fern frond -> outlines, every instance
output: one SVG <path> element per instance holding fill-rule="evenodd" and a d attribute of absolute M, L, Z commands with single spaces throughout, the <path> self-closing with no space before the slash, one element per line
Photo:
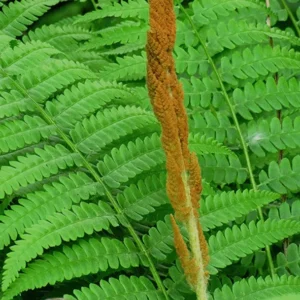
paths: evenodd
<path fill-rule="evenodd" d="M 168 295 L 173 299 L 176 300 L 184 300 L 193 293 L 193 292 L 187 282 L 181 266 L 180 267 L 180 262 L 176 259 L 176 264 L 172 266 L 169 268 L 168 273 L 169 277 L 164 280 L 164 285 L 166 286 Z"/>
<path fill-rule="evenodd" d="M 26 186 L 42 179 L 58 173 L 59 171 L 75 165 L 80 166 L 82 162 L 78 153 L 72 153 L 62 145 L 59 144 L 54 147 L 46 145 L 44 149 L 35 148 L 35 154 L 18 157 L 18 161 L 11 161 L 9 166 L 3 166 L 0 171 L 1 182 L 0 185 L 0 199 L 3 199 L 7 195 L 11 195 L 22 187 L 26 187 Z"/>
<path fill-rule="evenodd" d="M 85 239 L 80 240 L 71 246 L 63 246 L 62 251 L 58 252 L 55 251 L 51 254 L 44 254 L 41 258 L 31 263 L 24 269 L 22 274 L 16 279 L 4 293 L 2 300 L 8 300 L 22 292 L 30 289 L 39 288 L 51 284 L 65 280 L 69 280 L 83 275 L 94 274 L 100 271 L 105 271 L 109 268 L 115 270 L 121 267 L 124 268 L 137 267 L 140 263 L 141 258 L 136 247 L 131 239 L 125 238 L 124 242 L 114 239 L 104 237 L 99 239 L 93 238 Z"/>
<path fill-rule="evenodd" d="M 57 99 L 46 103 L 46 108 L 56 123 L 60 126 L 67 128 L 72 128 L 75 123 L 90 114 L 94 112 L 113 101 L 116 102 L 124 103 L 138 102 L 137 97 L 132 90 L 121 84 L 102 81 L 95 81 L 93 82 L 88 80 L 83 83 L 79 83 L 77 86 L 73 85 L 70 90 L 65 90 L 64 94 L 57 97 Z"/>
<path fill-rule="evenodd" d="M 221 75 L 224 81 L 233 85 L 234 86 L 238 85 L 238 79 L 244 80 L 250 78 L 258 79 L 261 76 L 265 76 L 276 73 L 280 70 L 294 70 L 300 67 L 300 53 L 295 52 L 295 50 L 286 48 L 281 48 L 277 46 L 273 48 L 268 45 L 264 46 L 258 45 L 252 50 L 246 48 L 242 53 L 239 51 L 234 52 L 231 59 L 227 57 L 223 57 L 221 60 Z"/>
<path fill-rule="evenodd" d="M 209 23 L 211 21 L 216 21 L 219 17 L 228 16 L 230 12 L 234 11 L 239 8 L 246 8 L 244 7 L 256 8 L 257 11 L 261 10 L 266 11 L 265 6 L 260 2 L 256 0 L 244 0 L 240 1 L 234 0 L 222 0 L 220 1 L 216 0 L 208 1 L 210 0 L 199 1 L 197 0 L 192 3 L 193 20 L 198 26 L 202 26 Z"/>
<path fill-rule="evenodd" d="M 26 30 L 29 25 L 30 25 L 46 12 L 50 9 L 50 7 L 58 3 L 58 0 L 23 0 L 19 2 L 17 1 L 13 2 L 6 6 L 2 6 L 2 10 L 0 13 L 0 30 L 9 35 L 14 36 L 18 36 L 22 35 L 22 32 Z"/>
<path fill-rule="evenodd" d="M 247 22 L 243 20 L 238 22 L 234 19 L 229 20 L 231 21 L 225 22 L 219 22 L 216 27 L 211 27 L 205 32 L 206 38 L 207 46 L 209 50 L 213 55 L 226 49 L 234 49 L 239 46 L 252 45 L 259 43 L 261 44 L 269 42 L 269 38 L 277 38 L 281 40 L 284 40 L 298 46 L 300 45 L 300 40 L 291 34 L 284 31 L 278 30 L 280 29 L 271 28 L 265 24 L 252 24 Z"/>
<path fill-rule="evenodd" d="M 0 119 L 7 117 L 17 116 L 21 113 L 30 112 L 34 111 L 34 105 L 30 99 L 26 98 L 23 94 L 16 90 L 12 90 L 9 92 L 1 92 L 0 101 Z M 0 78 L 0 87 L 1 85 L 1 76 Z"/>
<path fill-rule="evenodd" d="M 286 202 L 281 203 L 279 207 L 271 207 L 268 214 L 269 218 L 276 219 L 288 219 L 300 221 L 300 200 L 295 200 L 290 204 Z"/>
<path fill-rule="evenodd" d="M 111 5 L 104 7 L 100 10 L 94 11 L 86 14 L 82 17 L 75 21 L 75 24 L 80 23 L 87 23 L 108 17 L 117 17 L 125 19 L 131 17 L 129 18 L 137 17 L 144 20 L 148 20 L 148 13 L 149 9 L 148 4 L 145 0 L 129 0 L 128 2 L 122 1 L 119 3 L 116 2 Z"/>
<path fill-rule="evenodd" d="M 32 41 L 40 41 L 48 43 L 57 49 L 66 52 L 70 52 L 71 48 L 74 52 L 77 47 L 77 42 L 81 41 L 85 41 L 90 39 L 93 37 L 93 33 L 87 29 L 83 27 L 76 25 L 71 24 L 59 26 L 55 24 L 45 25 L 40 28 L 35 29 L 34 31 L 30 31 L 21 39 L 25 42 Z"/>
<path fill-rule="evenodd" d="M 169 203 L 169 201 L 166 192 L 166 177 L 164 173 L 162 173 L 158 176 L 152 175 L 143 180 L 138 181 L 134 186 L 133 184 L 128 187 L 120 194 L 118 194 L 117 198 L 118 202 L 126 215 L 130 218 L 136 221 L 141 221 L 144 216 L 155 211 L 155 207 L 165 204 Z"/>
<path fill-rule="evenodd" d="M 238 133 L 235 126 L 231 122 L 228 116 L 219 112 L 215 114 L 210 111 L 206 111 L 203 113 L 197 112 L 193 113 L 192 118 L 192 124 L 194 129 L 197 133 L 201 133 L 208 137 L 210 137 L 221 143 L 227 142 L 229 144 L 236 145 L 238 142 Z"/>
<path fill-rule="evenodd" d="M 96 49 L 100 48 L 104 46 L 112 45 L 117 43 L 126 44 L 130 44 L 138 42 L 145 45 L 146 41 L 146 34 L 148 30 L 148 26 L 144 23 L 140 22 L 129 21 L 125 21 L 114 26 L 106 28 L 96 33 L 101 35 L 91 39 L 80 49 L 89 50 Z"/>
<path fill-rule="evenodd" d="M 249 147 L 257 156 L 262 157 L 266 156 L 266 152 L 276 153 L 280 150 L 291 149 L 300 147 L 300 117 L 296 117 L 293 121 L 290 117 L 285 117 L 280 120 L 277 117 L 270 120 L 265 120 L 263 119 L 256 122 L 249 122 L 247 126 L 248 133 L 246 134 L 248 135 L 247 139 Z"/>
<path fill-rule="evenodd" d="M 39 41 L 33 41 L 35 42 L 24 43 L 26 44 L 20 43 L 14 49 L 8 48 L 0 54 L 0 64 L 5 72 L 11 75 L 15 75 L 20 74 L 28 69 L 32 68 L 41 63 L 48 58 L 55 54 L 61 53 L 59 51 L 50 45 Z"/>
<path fill-rule="evenodd" d="M 44 190 L 29 194 L 25 199 L 20 199 L 19 204 L 13 205 L 0 216 L 0 249 L 9 244 L 10 240 L 16 240 L 18 234 L 22 234 L 25 229 L 38 222 L 38 221 L 63 210 L 64 209 L 70 209 L 73 203 L 76 204 L 81 201 L 85 201 L 94 195 L 103 195 L 103 190 L 98 183 L 93 182 L 86 174 L 81 172 L 79 173 L 71 173 L 68 177 L 64 176 L 59 177 L 59 180 L 51 185 L 44 185 Z"/>
<path fill-rule="evenodd" d="M 245 190 L 241 191 L 239 190 L 236 192 L 222 192 L 222 193 L 206 197 L 205 200 L 201 202 L 200 209 L 201 223 L 204 230 L 212 229 L 218 226 L 220 226 L 234 220 L 239 217 L 243 216 L 259 207 L 269 203 L 279 198 L 279 195 L 271 192 L 263 191 Z"/>
<path fill-rule="evenodd" d="M 85 65 L 78 63 L 66 60 L 56 60 L 52 59 L 45 65 L 44 65 L 38 69 L 32 69 L 28 72 L 22 75 L 20 79 L 20 82 L 24 88 L 28 91 L 29 96 L 34 100 L 40 103 L 41 102 L 46 100 L 51 94 L 55 92 L 62 87 L 66 87 L 72 83 L 75 83 L 77 80 L 82 79 L 95 78 L 96 76 L 93 72 L 88 69 Z"/>
<path fill-rule="evenodd" d="M 285 253 L 279 253 L 276 258 L 277 265 L 276 270 L 279 275 L 290 275 L 290 274 L 298 276 L 300 275 L 300 246 L 294 243 L 289 245 L 285 251 Z"/>
<path fill-rule="evenodd" d="M 269 165 L 268 170 L 268 174 L 266 171 L 262 170 L 259 175 L 260 187 L 263 189 L 272 190 L 276 192 L 281 194 L 285 194 L 289 191 L 295 192 L 299 190 L 300 186 L 300 155 L 293 157 L 291 163 L 288 158 L 283 158 L 279 165 L 276 161 L 272 161 Z"/>
<path fill-rule="evenodd" d="M 84 153 L 90 154 L 92 153 L 99 152 L 106 146 L 116 140 L 127 135 L 131 134 L 135 131 L 139 130 L 140 133 L 145 132 L 145 133 L 149 132 L 149 126 L 159 131 L 159 127 L 156 119 L 152 112 L 143 109 L 138 107 L 130 106 L 123 107 L 119 106 L 118 108 L 107 109 L 96 114 L 87 119 L 85 119 L 81 122 L 76 124 L 74 128 L 70 131 L 73 141 L 77 146 L 78 149 Z"/>
<path fill-rule="evenodd" d="M 12 151 L 19 149 L 23 149 L 26 145 L 30 145 L 38 143 L 43 139 L 48 139 L 51 135 L 55 135 L 56 131 L 54 125 L 48 125 L 44 120 L 37 116 L 33 117 L 25 115 L 23 120 L 17 120 L 7 121 L 0 125 L 0 155 Z"/>
<path fill-rule="evenodd" d="M 235 282 L 231 288 L 225 285 L 222 289 L 217 289 L 214 293 L 214 300 L 246 300 L 257 299 L 274 300 L 285 299 L 295 299 L 289 296 L 299 295 L 300 291 L 300 278 L 292 276 L 280 276 L 282 277 L 274 276 L 272 279 L 269 275 L 265 278 L 259 277 L 260 278 L 251 277 L 248 279 L 242 279 L 241 281 Z"/>
<path fill-rule="evenodd" d="M 210 77 L 205 77 L 200 79 L 192 75 L 188 80 L 184 78 L 179 79 L 183 85 L 185 93 L 185 100 L 191 107 L 196 109 L 200 107 L 207 108 L 211 105 L 214 107 L 219 108 L 224 101 L 223 97 L 222 92 L 219 91 L 217 82 L 213 81 Z"/>
<path fill-rule="evenodd" d="M 96 231 L 108 230 L 110 226 L 117 227 L 118 223 L 116 216 L 112 209 L 107 203 L 99 201 L 98 205 L 91 203 L 83 203 L 79 206 L 72 206 L 72 210 L 64 210 L 60 213 L 55 214 L 27 229 L 25 234 L 11 247 L 3 266 L 2 291 L 6 290 L 9 286 L 19 275 L 19 271 L 23 268 L 25 268 L 27 263 L 38 256 L 43 254 L 44 249 L 61 245 L 62 241 L 73 241 L 84 236 L 86 234 L 91 234 Z"/>
<path fill-rule="evenodd" d="M 252 113 L 258 114 L 264 111 L 269 112 L 276 110 L 280 110 L 284 108 L 300 108 L 300 103 L 299 99 L 300 95 L 300 85 L 297 79 L 293 77 L 287 81 L 284 76 L 280 76 L 277 83 L 273 77 L 267 77 L 266 82 L 258 81 L 254 84 L 250 83 L 246 84 L 243 90 L 239 88 L 234 90 L 232 98 L 236 111 L 244 118 L 249 120 L 253 119 Z"/>
<path fill-rule="evenodd" d="M 134 276 L 128 277 L 122 274 L 118 279 L 114 278 L 110 278 L 109 281 L 101 280 L 99 285 L 91 284 L 88 288 L 84 287 L 80 290 L 74 290 L 73 292 L 76 297 L 65 295 L 63 299 L 70 300 L 90 300 L 98 298 L 102 300 L 114 299 L 133 300 L 143 299 L 146 300 L 158 300 L 162 299 L 161 293 L 157 290 L 155 288 L 152 282 L 147 278 L 143 276 L 139 277 Z"/>
<path fill-rule="evenodd" d="M 236 157 L 234 152 L 232 152 L 229 148 L 218 142 L 212 138 L 208 138 L 204 135 L 198 134 L 194 134 L 196 135 L 190 135 L 189 138 L 189 146 L 190 150 L 197 153 L 198 154 L 216 154 L 232 156 Z"/>
<path fill-rule="evenodd" d="M 105 66 L 104 70 L 100 72 L 101 78 L 105 78 L 108 80 L 126 81 L 139 80 L 145 77 L 146 71 L 146 55 L 143 51 L 141 55 L 137 55 L 121 57 L 116 57 L 116 63 L 111 63 Z"/>
<path fill-rule="evenodd" d="M 120 184 L 125 182 L 139 174 L 165 162 L 165 156 L 161 146 L 160 138 L 157 134 L 153 134 L 151 137 L 147 137 L 143 140 L 138 138 L 135 143 L 129 142 L 127 146 L 123 145 L 118 149 L 114 148 L 111 152 L 111 156 L 105 155 L 104 159 L 98 163 L 97 167 L 103 177 L 104 182 L 111 187 L 118 188 Z"/>
<path fill-rule="evenodd" d="M 202 173 L 204 178 L 209 182 L 214 181 L 212 182 L 219 183 L 226 182 L 227 184 L 236 182 L 241 184 L 245 182 L 247 178 L 248 174 L 247 169 L 243 167 L 238 157 L 234 156 L 227 156 L 220 154 L 212 155 L 214 154 L 208 154 L 199 158 L 203 171 Z"/>
<path fill-rule="evenodd" d="M 223 268 L 231 264 L 235 261 L 259 249 L 272 244 L 294 234 L 299 233 L 300 229 L 300 223 L 296 221 L 267 219 L 265 222 L 260 221 L 256 223 L 253 220 L 248 226 L 244 223 L 239 227 L 235 225 L 231 228 L 227 228 L 224 232 L 219 231 L 216 235 L 209 238 L 210 259 L 209 270 L 210 274 L 215 274 L 218 272 L 217 268 Z"/>

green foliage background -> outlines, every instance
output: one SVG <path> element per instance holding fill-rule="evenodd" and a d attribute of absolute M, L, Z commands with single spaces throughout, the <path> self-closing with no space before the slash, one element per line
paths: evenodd
<path fill-rule="evenodd" d="M 175 253 L 169 215 L 172 211 L 165 190 L 165 158 L 160 142 L 160 127 L 151 110 L 145 85 L 146 63 L 145 46 L 148 27 L 148 3 L 144 0 L 110 1 L 21 0 L 0 2 L 0 253 L 2 299 L 50 299 L 56 297 L 68 299 L 196 299 L 185 280 Z M 269 9 L 263 0 L 196 0 L 176 2 L 177 24 L 177 40 L 174 53 L 178 75 L 184 87 L 186 108 L 189 116 L 191 150 L 197 153 L 202 169 L 204 190 L 201 201 L 200 216 L 210 248 L 210 266 L 209 297 L 216 300 L 249 299 L 298 299 L 300 292 L 300 203 L 299 199 L 300 179 L 300 82 L 299 25 L 300 9 L 298 0 L 272 0 Z M 265 22 L 269 15 L 271 28 Z"/>

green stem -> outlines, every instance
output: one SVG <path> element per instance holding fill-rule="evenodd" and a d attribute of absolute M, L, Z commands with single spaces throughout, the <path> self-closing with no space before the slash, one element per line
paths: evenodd
<path fill-rule="evenodd" d="M 73 152 L 79 154 L 82 160 L 83 164 L 86 168 L 91 174 L 98 183 L 103 186 L 106 195 L 110 201 L 115 210 L 121 217 L 123 221 L 123 225 L 126 227 L 136 243 L 142 254 L 146 257 L 149 264 L 149 268 L 155 281 L 157 285 L 159 290 L 164 294 L 165 299 L 169 299 L 168 295 L 152 260 L 144 245 L 140 239 L 124 213 L 104 183 L 99 175 L 92 166 L 87 160 L 82 153 L 78 150 L 76 146 L 69 138 L 59 127 L 54 121 L 47 113 L 35 100 L 31 98 L 27 91 L 16 82 L 7 74 L 2 70 L 2 74 L 14 81 L 17 88 L 33 102 L 37 110 L 44 119 L 49 125 L 54 125 L 58 134 L 65 142 Z"/>
<path fill-rule="evenodd" d="M 241 130 L 239 122 L 235 113 L 235 110 L 228 95 L 222 80 L 220 76 L 216 66 L 213 60 L 209 54 L 206 46 L 203 42 L 194 23 L 184 8 L 181 4 L 179 4 L 182 11 L 185 15 L 189 21 L 191 25 L 194 32 L 202 46 L 206 56 L 216 76 L 222 91 L 231 113 L 236 129 L 238 133 L 244 154 L 249 175 L 252 187 L 254 191 L 258 191 L 257 185 L 255 181 L 253 172 L 247 146 Z M 271 247 L 267 246 L 265 247 L 269 265 L 270 271 L 272 276 L 276 275 L 275 274 L 274 266 L 271 254 L 270 248 Z M 256 209 L 262 222 L 264 222 L 264 218 L 263 215 L 262 210 L 260 207 Z"/>
<path fill-rule="evenodd" d="M 298 26 L 297 21 L 294 16 L 292 12 L 287 4 L 285 0 L 281 0 L 281 1 L 289 16 L 293 24 L 298 36 L 300 37 L 300 30 Z"/>
<path fill-rule="evenodd" d="M 95 10 L 99 9 L 97 7 L 97 5 L 95 1 L 96 0 L 91 0 L 92 3 Z"/>

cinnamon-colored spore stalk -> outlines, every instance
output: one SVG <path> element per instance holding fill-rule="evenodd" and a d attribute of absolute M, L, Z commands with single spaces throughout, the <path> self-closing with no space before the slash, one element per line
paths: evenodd
<path fill-rule="evenodd" d="M 176 19 L 172 0 L 150 0 L 150 28 L 147 38 L 147 82 L 149 94 L 155 115 L 161 123 L 162 133 L 162 145 L 166 155 L 167 181 L 167 193 L 177 218 L 187 227 L 189 235 L 189 250 L 173 217 L 171 217 L 174 234 L 174 240 L 177 253 L 188 280 L 200 298 L 199 284 L 207 284 L 207 273 L 205 269 L 208 263 L 208 247 L 201 226 L 198 213 L 200 196 L 202 190 L 200 166 L 196 155 L 190 152 L 188 146 L 188 120 L 184 105 L 184 95 L 182 87 L 177 78 L 174 59 L 172 53 L 176 36 Z"/>

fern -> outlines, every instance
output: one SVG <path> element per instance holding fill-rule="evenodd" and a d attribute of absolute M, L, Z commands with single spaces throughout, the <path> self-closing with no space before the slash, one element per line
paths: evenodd
<path fill-rule="evenodd" d="M 1 300 L 54 298 L 77 299 L 194 299 L 195 295 L 176 256 L 170 214 L 174 213 L 166 192 L 166 160 L 161 141 L 161 129 L 153 112 L 145 82 L 147 78 L 145 46 L 149 27 L 149 2 L 144 0 L 71 1 L 45 0 L 21 0 L 17 1 L 2 1 L 0 5 L 0 228 Z M 191 0 L 175 2 L 177 33 L 173 56 L 178 76 L 184 90 L 184 101 L 189 123 L 189 149 L 195 152 L 200 163 L 203 189 L 199 211 L 201 225 L 208 241 L 210 254 L 208 292 L 209 299 L 299 299 L 299 187 L 299 106 L 299 72 L 300 68 L 299 11 L 294 0 L 272 1 L 270 7 L 260 0 Z M 184 240 L 189 243 L 188 233 L 184 225 L 179 223 Z"/>

